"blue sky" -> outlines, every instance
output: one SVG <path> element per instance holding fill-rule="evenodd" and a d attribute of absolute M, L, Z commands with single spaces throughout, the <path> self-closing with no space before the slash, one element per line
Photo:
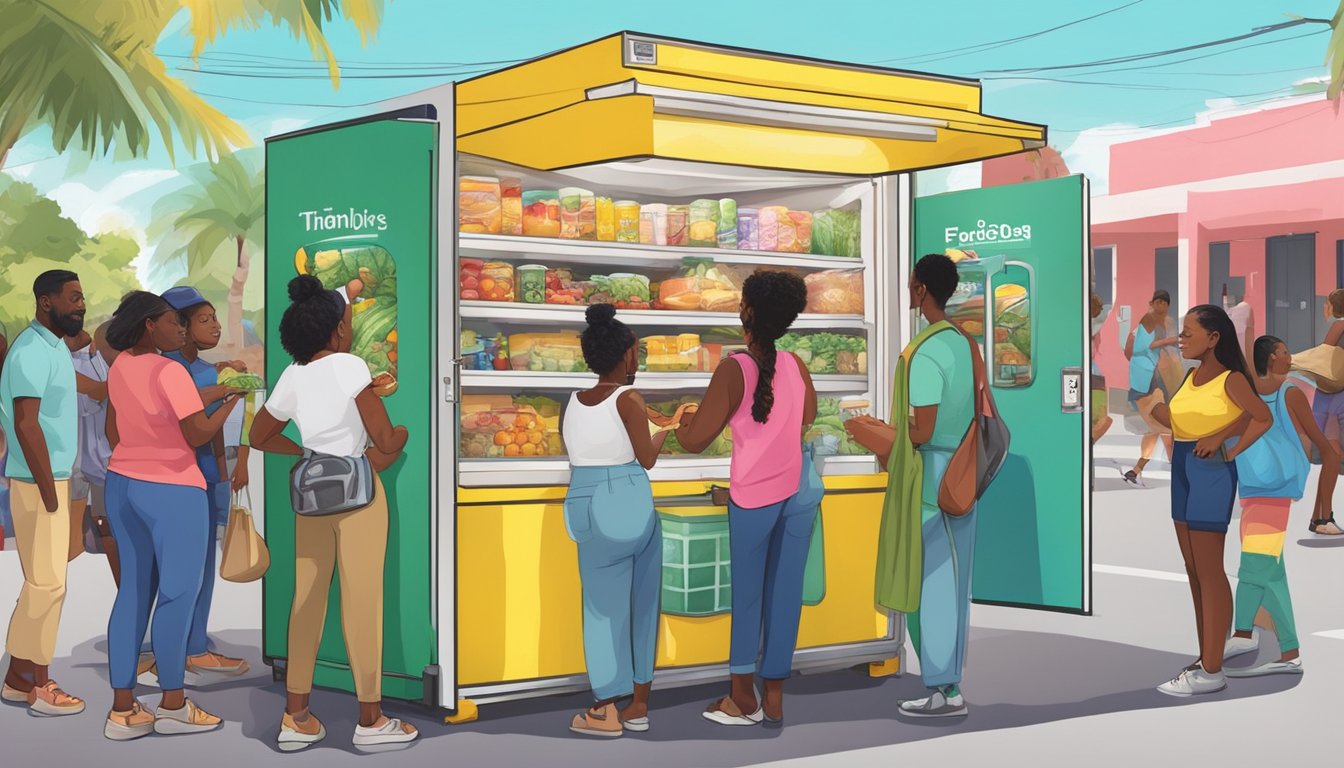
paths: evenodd
<path fill-rule="evenodd" d="M 1063 66 L 1176 48 L 1242 34 L 1298 16 L 1330 18 L 1337 0 L 946 0 L 934 3 L 899 0 L 813 2 L 724 0 L 651 3 L 598 1 L 519 4 L 510 10 L 498 3 L 464 3 L 446 0 L 390 0 L 378 40 L 362 48 L 358 33 L 347 23 L 332 24 L 328 35 L 345 69 L 341 87 L 335 91 L 305 47 L 281 30 L 232 31 L 208 51 L 194 72 L 189 43 L 178 28 L 165 35 L 157 50 L 193 88 L 247 127 L 256 140 L 340 113 L 339 107 L 363 104 L 424 88 L 627 29 L 771 51 L 981 78 L 988 113 L 1050 125 L 1050 143 L 1062 151 L 1072 170 L 1090 174 L 1095 192 L 1105 190 L 1106 148 L 1112 141 L 1190 123 L 1197 113 L 1233 102 L 1253 102 L 1288 93 L 1293 83 L 1323 76 L 1328 27 L 1308 24 L 1230 44 L 1159 58 L 1095 67 L 1011 73 L 1002 70 Z M 55 155 L 46 136 L 35 133 L 19 144 L 6 170 L 38 184 L 87 227 L 143 228 L 152 199 L 176 177 L 161 150 L 141 163 L 94 162 L 83 164 Z M 929 186 L 966 183 L 965 170 L 931 176 Z"/>

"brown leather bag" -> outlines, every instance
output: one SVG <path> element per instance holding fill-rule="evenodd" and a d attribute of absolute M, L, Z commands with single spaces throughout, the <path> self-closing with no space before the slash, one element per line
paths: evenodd
<path fill-rule="evenodd" d="M 970 345 L 973 370 L 974 402 L 974 417 L 961 442 L 950 460 L 939 488 L 938 503 L 942 512 L 959 517 L 968 514 L 995 476 L 1006 458 L 1009 436 L 993 402 L 979 345 L 969 336 L 962 333 Z M 983 434 L 989 434 L 988 443 L 983 438 Z"/>

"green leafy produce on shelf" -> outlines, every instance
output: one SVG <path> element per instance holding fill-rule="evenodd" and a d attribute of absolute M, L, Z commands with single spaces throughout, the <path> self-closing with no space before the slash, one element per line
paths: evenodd
<path fill-rule="evenodd" d="M 817 417 L 813 424 L 804 435 L 804 441 L 813 445 L 817 456 L 856 455 L 868 455 L 867 451 L 850 439 L 843 425 L 844 418 L 839 407 L 839 399 L 819 397 Z"/>
<path fill-rule="evenodd" d="M 852 258 L 859 258 L 861 254 L 861 230 L 860 217 L 858 211 L 840 210 L 817 211 L 813 217 L 811 250 L 813 254 Z"/>
<path fill-rule="evenodd" d="M 515 405 L 521 407 L 531 407 L 541 418 L 559 418 L 562 405 L 558 401 L 542 396 L 515 396 L 513 400 Z"/>
<path fill-rule="evenodd" d="M 731 429 L 726 427 L 722 433 L 699 455 L 707 457 L 725 457 L 731 455 Z M 682 404 L 691 403 L 698 404 L 701 399 L 692 395 L 676 400 L 646 403 L 648 407 L 669 418 L 675 416 L 677 410 Z M 681 446 L 677 440 L 674 432 L 669 431 L 662 450 L 662 454 L 673 455 L 692 455 Z"/>
<path fill-rule="evenodd" d="M 1008 341 L 1025 355 L 1030 357 L 1031 353 L 1031 340 L 1030 327 L 1025 325 L 1012 330 L 1009 334 Z"/>
<path fill-rule="evenodd" d="M 864 375 L 867 371 L 866 338 L 827 333 L 799 334 L 790 333 L 778 340 L 777 345 L 778 350 L 795 353 L 802 360 L 811 374 Z"/>

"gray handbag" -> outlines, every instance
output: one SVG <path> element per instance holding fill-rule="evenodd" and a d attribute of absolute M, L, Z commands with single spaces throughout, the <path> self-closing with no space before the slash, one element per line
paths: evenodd
<path fill-rule="evenodd" d="M 375 494 L 374 473 L 367 456 L 351 457 L 333 456 L 306 450 L 292 471 L 290 485 L 292 506 L 295 513 L 304 516 L 326 516 L 358 510 L 372 504 Z"/>

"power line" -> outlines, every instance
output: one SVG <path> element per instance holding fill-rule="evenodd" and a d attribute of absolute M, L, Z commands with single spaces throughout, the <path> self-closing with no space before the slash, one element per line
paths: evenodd
<path fill-rule="evenodd" d="M 1197 116 L 1191 115 L 1167 121 L 1133 126 L 1126 126 L 1116 127 L 1112 132 L 1127 132 L 1137 130 L 1171 126 L 1195 120 Z M 1277 90 L 1229 97 L 1233 98 L 1242 98 L 1270 93 L 1278 94 L 1277 95 L 1245 102 L 1235 105 L 1235 107 L 1247 107 L 1285 99 L 1292 95 L 1282 93 L 1283 88 Z M 1069 129 L 1050 126 L 1051 133 L 1079 133 L 1090 130 L 1106 131 L 1106 126 L 1094 126 L 1089 128 Z"/>
<path fill-rule="evenodd" d="M 1324 29 L 1279 39 L 1248 44 L 1214 52 L 1156 64 L 1147 64 L 1134 67 L 1120 67 L 1108 69 L 1097 70 L 1087 73 L 1088 75 L 1105 74 L 1132 71 L 1147 71 L 1167 66 L 1215 57 L 1238 51 L 1256 47 L 1273 45 L 1328 33 L 1329 29 Z"/>
<path fill-rule="evenodd" d="M 1041 67 L 988 70 L 988 72 L 999 74 L 1013 74 L 1085 68 L 1125 63 L 1170 55 L 1205 48 L 1222 45 L 1309 23 L 1330 25 L 1329 20 L 1303 18 L 1259 28 L 1245 34 L 1165 50 L 1079 63 Z"/>
<path fill-rule="evenodd" d="M 329 75 L 307 75 L 287 73 L 265 73 L 237 72 L 177 67 L 178 71 L 207 75 L 259 79 L 286 80 L 329 80 Z M 480 69 L 450 73 L 420 73 L 365 75 L 342 75 L 342 79 L 353 80 L 423 79 L 430 78 L 445 80 L 451 80 L 456 77 L 494 71 L 490 69 Z"/>
<path fill-rule="evenodd" d="M 394 62 L 341 61 L 341 65 L 376 66 L 385 65 L 415 67 L 473 67 L 489 65 L 505 65 L 519 63 L 530 59 L 509 59 L 505 60 L 467 62 Z M 262 60 L 311 64 L 315 60 L 302 58 L 272 56 L 239 52 L 211 51 L 200 54 L 200 59 L 222 59 Z M 193 57 L 184 55 L 157 53 L 162 58 L 193 59 Z"/>
<path fill-rule="evenodd" d="M 978 53 L 1011 45 L 1041 36 L 1117 12 L 1141 3 L 1145 0 L 1134 0 L 1133 2 L 1099 13 L 1035 32 L 1011 38 L 948 50 L 929 53 L 908 57 L 878 60 L 878 63 L 904 62 L 931 63 L 961 56 L 970 53 Z"/>

